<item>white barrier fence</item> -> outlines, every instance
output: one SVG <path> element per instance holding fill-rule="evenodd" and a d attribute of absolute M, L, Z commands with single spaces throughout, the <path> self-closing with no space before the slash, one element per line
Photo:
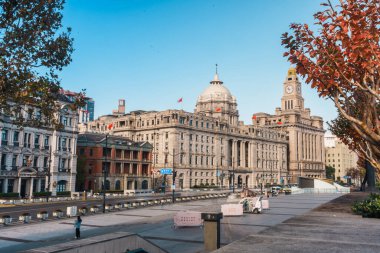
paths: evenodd
<path fill-rule="evenodd" d="M 327 193 L 331 194 L 335 193 L 339 194 L 344 193 L 350 193 L 350 188 L 345 187 L 333 189 L 329 189 L 307 188 L 299 188 L 293 187 L 291 188 L 292 194 L 320 194 Z"/>

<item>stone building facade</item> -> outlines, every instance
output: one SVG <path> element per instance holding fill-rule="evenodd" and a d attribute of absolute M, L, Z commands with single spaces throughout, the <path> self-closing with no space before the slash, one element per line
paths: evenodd
<path fill-rule="evenodd" d="M 78 132 L 77 128 L 78 116 L 77 112 L 70 110 L 70 101 L 62 94 L 59 98 L 60 110 L 56 116 L 62 124 L 63 128 L 58 130 L 47 127 L 25 127 L 21 128 L 13 124 L 11 118 L 0 113 L 0 129 L 2 136 L 0 143 L 0 161 L 1 165 L 0 174 L 0 192 L 5 193 L 9 193 L 13 192 L 18 193 L 22 197 L 27 196 L 31 197 L 35 192 L 51 191 L 54 197 L 56 192 L 71 191 L 75 190 L 77 156 L 76 155 L 76 145 Z M 25 105 L 24 118 L 30 117 L 27 113 L 29 109 Z M 33 115 L 40 115 L 37 108 L 32 108 Z"/>
<path fill-rule="evenodd" d="M 275 130 L 281 133 L 285 133 L 288 137 L 289 151 L 289 177 L 291 183 L 297 183 L 297 177 L 302 177 L 325 178 L 325 165 L 324 138 L 323 119 L 318 116 L 311 116 L 310 109 L 304 107 L 304 99 L 302 95 L 302 88 L 297 76 L 295 68 L 290 68 L 283 84 L 283 95 L 281 99 L 281 108 L 276 108 L 275 115 L 260 113 L 253 114 L 252 121 L 254 126 L 259 126 Z"/>
<path fill-rule="evenodd" d="M 152 111 L 135 111 L 122 115 L 105 115 L 94 121 L 88 123 L 86 131 L 104 133 L 108 132 L 129 138 L 135 141 L 149 141 L 153 146 L 153 167 L 156 172 L 163 168 L 173 168 L 177 171 L 176 188 L 188 188 L 203 185 L 213 185 L 242 187 L 247 186 L 252 188 L 271 183 L 276 184 L 287 183 L 288 175 L 288 144 L 286 133 L 271 129 L 265 126 L 253 125 L 244 125 L 239 119 L 236 99 L 224 85 L 217 73 L 207 89 L 199 96 L 194 113 L 178 110 Z M 114 128 L 110 131 L 107 127 L 111 122 Z M 172 184 L 170 175 L 167 184 Z"/>
<path fill-rule="evenodd" d="M 325 135 L 325 160 L 326 166 L 330 166 L 335 168 L 335 180 L 341 180 L 347 182 L 347 178 L 343 178 L 347 175 L 348 170 L 352 168 L 357 168 L 358 157 L 355 152 L 349 150 L 348 146 L 346 145 L 334 135 Z"/>
<path fill-rule="evenodd" d="M 84 190 L 96 192 L 102 191 L 104 178 L 103 169 L 107 167 L 107 173 L 105 186 L 107 190 L 115 191 L 122 190 L 133 192 L 137 190 L 146 190 L 152 188 L 152 145 L 145 141 L 141 142 L 135 142 L 127 138 L 120 136 L 110 135 L 106 138 L 106 134 L 87 133 L 78 135 L 78 166 L 83 166 L 84 178 L 84 185 L 80 187 Z"/>

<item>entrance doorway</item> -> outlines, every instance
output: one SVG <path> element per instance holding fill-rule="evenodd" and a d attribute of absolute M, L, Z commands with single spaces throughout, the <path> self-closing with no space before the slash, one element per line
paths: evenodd
<path fill-rule="evenodd" d="M 27 181 L 26 179 L 25 179 L 21 179 L 20 195 L 23 199 L 26 195 Z"/>

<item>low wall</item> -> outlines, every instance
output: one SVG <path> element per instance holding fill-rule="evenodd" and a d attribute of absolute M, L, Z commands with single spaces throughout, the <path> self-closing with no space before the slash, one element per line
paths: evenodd
<path fill-rule="evenodd" d="M 169 253 L 152 243 L 146 240 L 135 234 L 126 232 L 116 232 L 114 233 L 108 234 L 77 240 L 75 240 L 65 243 L 24 251 L 26 253 L 52 253 L 56 252 L 63 253 L 84 253 L 93 252 L 112 253 L 116 253 L 125 252 L 128 250 L 133 250 L 141 248 L 150 253 Z"/>

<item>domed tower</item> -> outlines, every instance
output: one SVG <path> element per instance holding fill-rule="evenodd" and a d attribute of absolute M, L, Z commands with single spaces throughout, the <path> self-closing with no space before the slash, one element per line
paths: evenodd
<path fill-rule="evenodd" d="M 208 116 L 221 118 L 225 120 L 230 124 L 234 125 L 238 125 L 239 114 L 237 108 L 237 104 L 236 99 L 227 88 L 223 86 L 223 82 L 219 79 L 217 71 L 214 76 L 214 79 L 210 82 L 210 86 L 206 88 L 206 89 L 198 98 L 195 111 L 197 113 L 204 113 Z"/>

